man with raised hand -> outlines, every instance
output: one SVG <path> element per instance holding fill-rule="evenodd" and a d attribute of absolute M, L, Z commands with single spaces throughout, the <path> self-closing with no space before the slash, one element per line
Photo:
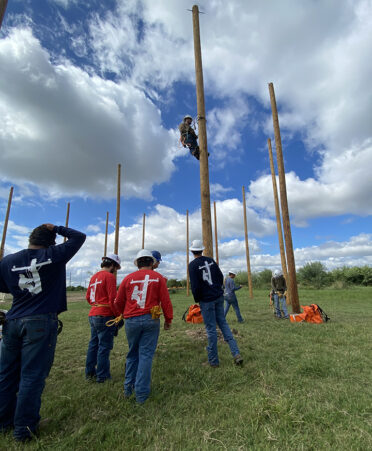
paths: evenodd
<path fill-rule="evenodd" d="M 7 313 L 3 331 L 0 356 L 0 431 L 4 432 L 14 427 L 14 438 L 18 441 L 27 441 L 36 433 L 40 419 L 41 396 L 53 362 L 57 338 L 58 314 L 67 310 L 66 287 L 66 264 L 77 252 L 85 241 L 86 235 L 73 229 L 45 224 L 34 229 L 30 235 L 28 248 L 6 256 L 0 262 L 0 274 L 6 291 L 14 296 L 11 308 Z M 56 234 L 68 238 L 65 243 L 55 245 Z"/>
<path fill-rule="evenodd" d="M 242 288 L 240 285 L 237 287 L 234 280 L 237 274 L 231 270 L 230 270 L 226 278 L 225 283 L 225 294 L 224 292 L 225 306 L 224 314 L 226 318 L 228 312 L 231 305 L 232 305 L 235 311 L 239 323 L 243 323 L 244 319 L 242 318 L 238 302 L 235 292 L 236 291 Z"/>
<path fill-rule="evenodd" d="M 204 247 L 200 240 L 194 240 L 189 250 L 194 254 L 194 259 L 189 265 L 189 273 L 192 292 L 195 302 L 199 303 L 205 325 L 208 341 L 207 351 L 208 355 L 208 360 L 207 364 L 214 368 L 219 367 L 219 362 L 217 344 L 217 324 L 223 335 L 225 340 L 228 344 L 236 365 L 242 365 L 243 361 L 239 349 L 224 315 L 223 280 L 223 274 L 215 261 L 211 258 L 202 255 Z"/>
<path fill-rule="evenodd" d="M 146 401 L 150 393 L 152 362 L 157 345 L 160 328 L 160 305 L 165 318 L 164 329 L 169 331 L 173 317 L 173 309 L 168 292 L 165 279 L 152 269 L 156 261 L 151 252 L 145 249 L 141 249 L 133 263 L 138 267 L 138 270 L 126 276 L 120 285 L 115 303 L 115 309 L 122 314 L 125 319 L 125 328 L 129 349 L 126 360 L 124 388 L 124 395 L 127 399 L 135 392 L 137 403 L 142 404 Z"/>
<path fill-rule="evenodd" d="M 113 347 L 114 337 L 117 331 L 117 327 L 107 327 L 106 322 L 112 320 L 116 317 L 116 313 L 114 309 L 114 303 L 117 293 L 115 272 L 121 268 L 121 261 L 117 254 L 110 254 L 102 258 L 101 269 L 91 277 L 87 291 L 86 298 L 91 307 L 89 314 L 89 321 L 91 329 L 91 338 L 88 347 L 85 374 L 87 380 L 94 380 L 100 384 L 111 378 L 109 356 Z"/>

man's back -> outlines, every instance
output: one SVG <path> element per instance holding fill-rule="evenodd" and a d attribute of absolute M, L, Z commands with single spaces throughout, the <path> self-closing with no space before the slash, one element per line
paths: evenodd
<path fill-rule="evenodd" d="M 189 265 L 189 270 L 191 286 L 193 295 L 196 302 L 205 302 L 212 301 L 224 295 L 222 287 L 223 283 L 223 274 L 215 261 L 212 258 L 201 256 L 194 259 Z"/>

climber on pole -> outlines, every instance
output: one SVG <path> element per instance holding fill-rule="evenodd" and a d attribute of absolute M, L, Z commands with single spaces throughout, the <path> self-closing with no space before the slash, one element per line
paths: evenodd
<path fill-rule="evenodd" d="M 198 160 L 200 156 L 200 152 L 197 140 L 198 138 L 191 124 L 193 119 L 190 115 L 186 115 L 183 120 L 183 122 L 179 125 L 179 129 L 181 136 L 181 142 L 184 147 L 188 147 L 192 155 Z"/>

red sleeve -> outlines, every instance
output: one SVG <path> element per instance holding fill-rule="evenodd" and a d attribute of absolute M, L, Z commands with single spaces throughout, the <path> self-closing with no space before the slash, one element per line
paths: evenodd
<path fill-rule="evenodd" d="M 170 299 L 168 290 L 166 284 L 166 280 L 162 277 L 161 276 L 160 285 L 160 301 L 161 305 L 164 315 L 165 321 L 170 324 L 173 318 L 173 307 Z"/>
<path fill-rule="evenodd" d="M 86 299 L 89 305 L 90 303 L 90 280 L 89 283 L 88 288 L 86 294 Z"/>
<path fill-rule="evenodd" d="M 112 274 L 108 274 L 108 276 L 106 280 L 106 286 L 108 302 L 109 302 L 111 310 L 112 310 L 117 317 L 120 313 L 121 312 L 118 313 L 115 308 L 115 304 L 114 304 L 117 294 L 116 283 L 116 279 L 114 275 Z"/>
<path fill-rule="evenodd" d="M 126 301 L 126 297 L 125 278 L 121 283 L 118 291 L 113 305 L 114 309 L 114 312 L 119 315 L 124 313 L 124 310 Z"/>

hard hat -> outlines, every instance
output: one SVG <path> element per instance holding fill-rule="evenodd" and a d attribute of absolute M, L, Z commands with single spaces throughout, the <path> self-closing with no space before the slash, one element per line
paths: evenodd
<path fill-rule="evenodd" d="M 236 273 L 234 271 L 230 270 L 229 269 L 229 274 L 236 275 Z"/>
<path fill-rule="evenodd" d="M 157 261 L 158 262 L 162 261 L 160 252 L 155 250 L 154 250 L 152 251 L 151 252 L 152 255 Z"/>
<path fill-rule="evenodd" d="M 191 245 L 189 249 L 191 250 L 189 251 L 203 251 L 204 249 L 204 247 L 201 240 L 194 240 Z"/>
<path fill-rule="evenodd" d="M 118 269 L 121 269 L 121 260 L 117 254 L 111 253 L 104 257 L 102 257 L 102 260 L 107 259 L 111 260 L 117 264 L 118 265 Z"/>
<path fill-rule="evenodd" d="M 153 256 L 151 252 L 145 249 L 141 249 L 137 254 L 135 261 L 134 259 L 134 263 L 137 267 L 137 260 L 140 258 L 144 257 L 148 257 L 152 259 L 154 264 L 155 262 L 156 264 L 156 260 Z"/>
<path fill-rule="evenodd" d="M 276 270 L 275 270 L 273 275 L 275 276 L 273 277 L 278 277 L 283 275 L 282 271 L 278 269 Z"/>
<path fill-rule="evenodd" d="M 193 119 L 191 115 L 185 115 L 183 119 L 185 121 L 187 119 L 191 119 L 192 120 Z"/>

